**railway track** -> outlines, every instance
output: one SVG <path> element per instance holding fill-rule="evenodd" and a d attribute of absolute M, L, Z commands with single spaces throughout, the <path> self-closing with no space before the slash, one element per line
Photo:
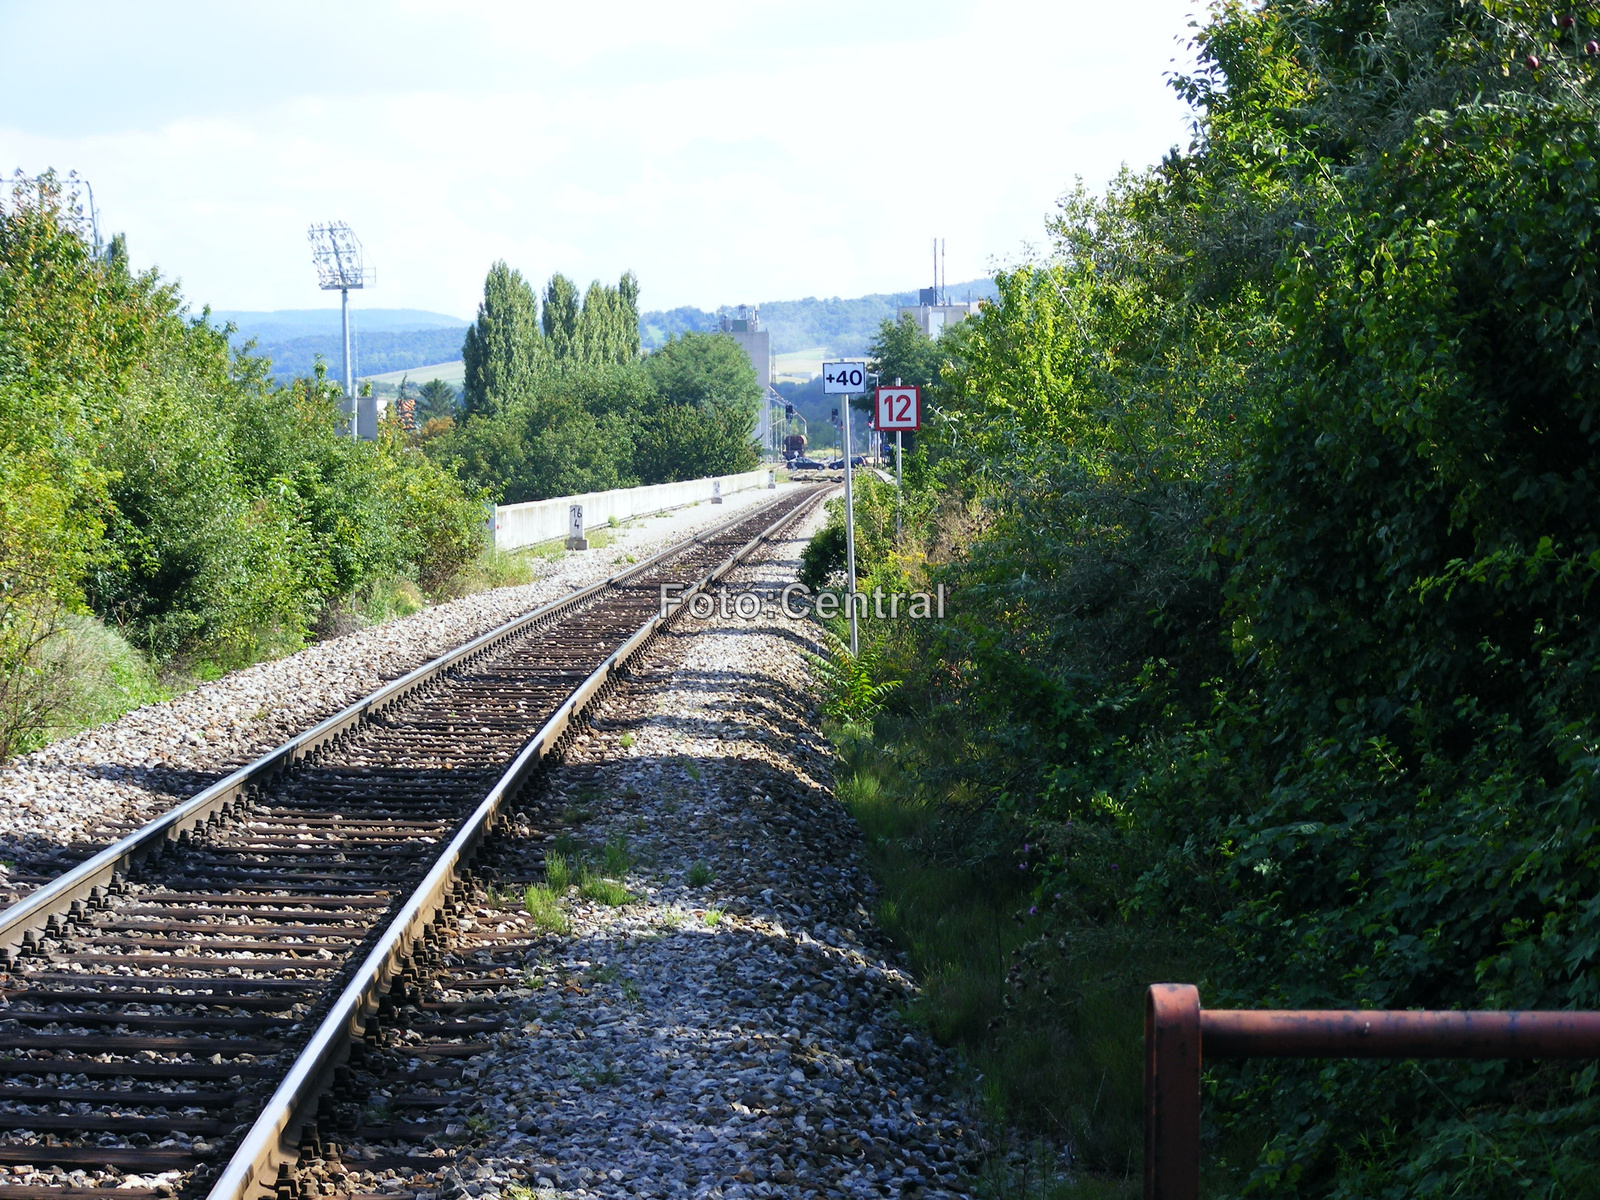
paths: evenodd
<path fill-rule="evenodd" d="M 0 913 L 0 1200 L 206 1195 L 213 1200 L 301 1200 L 303 1193 L 335 1191 L 323 1166 L 340 1161 L 333 1133 L 366 1098 L 398 1011 L 408 1016 L 401 1054 L 408 1093 L 390 1094 L 397 1121 L 362 1132 L 363 1144 L 424 1145 L 435 1125 L 404 1119 L 436 1108 L 425 1088 L 486 1047 L 501 995 L 519 982 L 499 958 L 517 936 L 475 933 L 472 953 L 460 953 L 460 913 L 476 896 L 475 858 L 492 832 L 517 823 L 532 854 L 542 842 L 517 809 L 518 796 L 583 719 L 583 712 L 658 630 L 661 583 L 708 585 L 820 500 L 824 489 L 800 490 L 450 652 L 214 785 Z M 310 1176 L 295 1164 L 317 1160 Z"/>

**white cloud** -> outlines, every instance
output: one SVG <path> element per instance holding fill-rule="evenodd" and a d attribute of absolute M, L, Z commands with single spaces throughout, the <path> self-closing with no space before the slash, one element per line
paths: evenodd
<path fill-rule="evenodd" d="M 1137 11 L 1091 3 L 1014 3 L 857 6 L 753 4 L 728 10 L 660 5 L 497 6 L 460 19 L 435 5 L 403 4 L 342 11 L 336 35 L 352 47 L 347 71 L 322 43 L 320 73 L 280 60 L 282 83 L 266 68 L 296 45 L 264 7 L 245 15 L 262 26 L 231 79 L 204 56 L 249 33 L 249 19 L 197 34 L 179 9 L 156 8 L 155 26 L 126 34 L 171 63 L 112 61 L 87 77 L 79 106 L 36 112 L 12 101 L 29 83 L 0 84 L 0 110 L 22 115 L 0 133 L 0 154 L 27 170 L 75 168 L 92 181 L 106 226 L 128 232 L 134 260 L 182 278 L 189 299 L 231 309 L 319 305 L 303 231 L 309 222 L 344 218 L 360 233 L 379 278 L 365 305 L 426 307 L 470 316 L 488 263 L 501 256 L 537 280 L 559 269 L 581 282 L 637 269 L 649 307 L 856 293 L 923 283 L 930 234 L 948 239 L 951 279 L 969 278 L 1038 236 L 1045 212 L 1077 174 L 1098 187 L 1123 161 L 1144 166 L 1186 135 L 1183 112 L 1163 80 L 1194 4 L 1160 0 Z M 45 37 L 49 30 L 0 7 L 0 36 Z"/>

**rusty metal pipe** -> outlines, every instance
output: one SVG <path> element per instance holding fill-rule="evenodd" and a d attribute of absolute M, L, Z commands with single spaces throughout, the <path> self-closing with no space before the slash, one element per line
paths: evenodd
<path fill-rule="evenodd" d="M 1193 1200 L 1197 1197 L 1200 1152 L 1202 1012 L 1197 987 L 1184 984 L 1159 984 L 1149 987 L 1146 1006 L 1145 1129 L 1144 1194 L 1147 1200 Z"/>
<path fill-rule="evenodd" d="M 1200 1135 L 1200 1082 L 1203 1058 L 1293 1057 L 1330 1058 L 1600 1059 L 1600 1012 L 1259 1010 L 1202 1010 L 1198 990 L 1192 985 L 1154 984 L 1147 993 L 1145 1096 L 1146 1110 L 1144 1200 L 1198 1200 Z"/>
<path fill-rule="evenodd" d="M 1500 1058 L 1600 1058 L 1600 1012 L 1249 1010 L 1207 1010 L 1198 1016 L 1203 1052 L 1207 1058 L 1290 1057 L 1439 1058 L 1495 1059 Z"/>

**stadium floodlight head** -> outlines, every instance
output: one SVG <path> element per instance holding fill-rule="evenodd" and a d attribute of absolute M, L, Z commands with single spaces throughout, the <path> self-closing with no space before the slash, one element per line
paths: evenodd
<path fill-rule="evenodd" d="M 349 404 L 351 437 L 360 437 L 360 417 L 354 391 L 349 316 L 349 291 L 375 284 L 375 272 L 364 265 L 362 244 L 345 222 L 330 222 L 322 226 L 314 225 L 309 228 L 308 238 L 313 248 L 313 261 L 318 273 L 319 288 L 341 291 L 344 341 L 343 386 Z M 377 436 L 375 408 L 372 415 L 373 437 Z"/>
<path fill-rule="evenodd" d="M 312 225 L 307 234 L 313 248 L 313 262 L 317 269 L 319 285 L 323 290 L 350 290 L 363 288 L 375 283 L 375 273 L 364 265 L 362 244 L 345 222 L 330 222 L 324 225 Z"/>

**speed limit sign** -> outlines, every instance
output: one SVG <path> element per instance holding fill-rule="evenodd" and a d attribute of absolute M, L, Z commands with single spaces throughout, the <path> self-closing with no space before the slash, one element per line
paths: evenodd
<path fill-rule="evenodd" d="M 876 391 L 875 427 L 881 431 L 912 431 L 920 428 L 920 388 L 916 386 L 894 386 L 890 387 L 879 387 Z"/>
<path fill-rule="evenodd" d="M 837 361 L 823 363 L 824 394 L 857 394 L 865 392 L 867 375 L 866 364 L 861 361 Z"/>

